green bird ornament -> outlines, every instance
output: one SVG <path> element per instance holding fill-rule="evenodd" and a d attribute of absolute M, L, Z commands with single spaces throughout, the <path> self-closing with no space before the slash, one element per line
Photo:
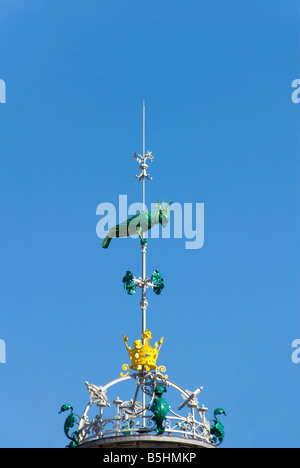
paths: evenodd
<path fill-rule="evenodd" d="M 102 244 L 102 248 L 108 248 L 112 239 L 113 238 L 126 237 L 131 236 L 137 234 L 141 240 L 142 243 L 145 243 L 144 234 L 156 224 L 160 224 L 164 227 L 166 227 L 170 220 L 170 206 L 175 202 L 170 202 L 165 208 L 164 201 L 161 206 L 160 200 L 157 206 L 156 204 L 157 212 L 149 211 L 142 211 L 136 215 L 121 223 L 114 227 L 109 229 L 109 233 Z"/>

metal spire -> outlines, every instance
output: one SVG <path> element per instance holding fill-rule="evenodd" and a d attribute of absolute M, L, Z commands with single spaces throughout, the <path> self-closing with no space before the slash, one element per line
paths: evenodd
<path fill-rule="evenodd" d="M 205 416 L 207 409 L 204 405 L 200 406 L 196 397 L 204 388 L 200 387 L 191 392 L 168 380 L 168 376 L 163 374 L 166 370 L 165 366 L 157 366 L 157 359 L 164 337 L 152 347 L 149 342 L 152 337 L 150 330 L 146 330 L 146 311 L 148 303 L 146 297 L 147 288 L 152 287 L 155 294 L 159 295 L 164 288 L 164 281 L 157 269 L 150 278 L 146 278 L 146 253 L 147 241 L 144 234 L 155 224 L 161 223 L 164 228 L 169 221 L 169 208 L 172 202 L 166 208 L 159 202 L 157 206 L 158 213 L 146 211 L 145 198 L 145 179 L 152 180 L 147 173 L 147 160 L 153 161 L 152 153 L 145 153 L 145 105 L 143 101 L 143 155 L 134 154 L 135 159 L 140 163 L 141 174 L 137 177 L 139 181 L 143 179 L 143 212 L 133 217 L 137 222 L 135 230 L 130 230 L 129 225 L 132 218 L 109 230 L 109 234 L 102 244 L 102 248 L 108 248 L 110 242 L 113 237 L 127 237 L 132 233 L 139 234 L 142 251 L 142 277 L 136 279 L 131 271 L 127 271 L 123 279 L 125 290 L 131 295 L 136 292 L 136 285 L 142 289 L 141 307 L 142 311 L 142 329 L 143 347 L 140 340 L 134 341 L 132 349 L 128 344 L 128 338 L 123 334 L 124 341 L 132 365 L 123 364 L 122 369 L 126 374 L 120 372 L 120 377 L 115 379 L 104 386 L 98 386 L 85 382 L 90 396 L 89 401 L 81 417 L 75 414 L 70 404 L 64 404 L 61 408 L 61 412 L 71 411 L 64 424 L 64 433 L 70 441 L 68 447 L 73 448 L 79 445 L 106 447 L 105 439 L 114 436 L 128 444 L 127 436 L 134 436 L 131 444 L 135 444 L 140 435 L 155 431 L 157 435 L 162 436 L 166 433 L 165 440 L 170 439 L 174 436 L 182 439 L 182 446 L 188 445 L 187 441 L 195 447 L 214 447 L 222 442 L 224 438 L 224 427 L 217 416 L 226 414 L 222 408 L 217 408 L 214 412 L 213 427 Z M 122 401 L 118 396 L 111 402 L 116 408 L 115 416 L 110 412 L 105 419 L 104 409 L 111 406 L 110 399 L 107 392 L 110 388 L 126 380 L 137 380 L 133 399 Z M 178 411 L 184 408 L 188 414 L 179 415 L 173 411 L 162 395 L 169 386 L 178 391 L 184 400 L 178 407 Z M 69 432 L 75 423 L 79 425 L 78 431 Z M 142 394 L 142 404 L 137 400 L 140 390 Z M 93 404 L 93 415 L 89 418 L 88 413 Z M 150 404 L 146 405 L 146 396 L 151 398 Z M 95 417 L 95 405 L 98 411 Z M 137 372 L 130 374 L 131 369 Z M 157 437 L 157 445 L 161 444 Z M 164 223 L 159 220 L 164 218 Z"/>
<path fill-rule="evenodd" d="M 142 333 L 144 333 L 146 329 L 146 314 L 148 303 L 146 297 L 146 293 L 147 287 L 145 283 L 146 277 L 146 250 L 147 244 L 143 242 L 141 246 L 142 248 L 142 277 L 143 283 L 142 292 L 141 303 L 140 303 L 142 311 Z M 146 166 L 145 151 L 145 103 L 143 100 L 143 165 Z M 145 211 L 145 178 L 148 177 L 146 174 L 147 167 L 145 167 L 141 170 L 144 171 L 142 176 L 143 184 L 143 211 Z M 145 239 L 145 234 L 143 234 L 143 239 Z M 145 344 L 145 340 L 143 338 L 143 344 Z"/>
<path fill-rule="evenodd" d="M 153 161 L 154 157 L 151 152 L 145 152 L 145 103 L 143 100 L 143 156 L 136 153 L 134 155 L 135 159 L 140 163 L 141 174 L 136 176 L 139 181 L 143 180 L 143 212 L 146 208 L 145 185 L 145 179 L 152 180 L 152 179 L 147 172 L 148 167 L 147 160 Z M 146 255 L 147 241 L 143 232 L 143 241 L 141 242 L 142 254 L 142 276 L 139 282 L 142 289 L 142 293 L 141 300 L 140 304 L 142 312 L 142 335 L 146 330 L 146 314 L 148 303 L 146 296 L 146 291 L 148 286 L 150 286 L 148 283 L 149 281 L 146 275 Z M 143 339 L 143 344 L 145 344 L 145 339 Z"/>

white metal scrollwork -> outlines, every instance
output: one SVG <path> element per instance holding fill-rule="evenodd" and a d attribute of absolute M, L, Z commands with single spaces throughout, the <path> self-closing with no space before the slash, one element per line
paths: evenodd
<path fill-rule="evenodd" d="M 184 401 L 178 407 L 179 414 L 171 408 L 164 423 L 165 434 L 212 443 L 212 437 L 210 431 L 210 424 L 205 415 L 207 410 L 204 405 L 200 406 L 196 397 L 203 389 L 199 387 L 194 393 L 182 388 L 166 378 L 158 372 L 149 372 L 145 374 L 136 373 L 115 380 L 102 387 L 86 383 L 90 396 L 90 400 L 86 407 L 79 424 L 79 445 L 94 440 L 115 436 L 124 436 L 151 433 L 155 433 L 155 423 L 153 415 L 149 409 L 153 400 L 155 388 L 159 385 L 173 388 L 179 392 Z M 110 404 L 107 394 L 108 389 L 128 380 L 137 381 L 136 391 L 132 399 L 123 402 L 118 396 Z M 96 407 L 97 414 L 90 420 L 88 414 L 92 407 Z M 145 404 L 137 400 L 140 393 L 143 401 L 148 397 L 149 403 Z M 110 415 L 103 415 L 108 408 L 114 413 Z M 182 409 L 186 409 L 183 415 Z"/>

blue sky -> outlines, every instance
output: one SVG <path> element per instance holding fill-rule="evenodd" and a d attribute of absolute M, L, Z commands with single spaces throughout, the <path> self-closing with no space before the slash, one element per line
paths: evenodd
<path fill-rule="evenodd" d="M 150 172 L 154 181 L 147 183 L 147 202 L 162 200 L 205 204 L 205 244 L 200 250 L 185 250 L 185 239 L 154 239 L 149 242 L 148 275 L 157 267 L 165 277 L 166 287 L 160 298 L 149 292 L 148 325 L 156 339 L 166 336 L 159 360 L 166 365 L 170 379 L 189 390 L 204 386 L 199 400 L 209 408 L 209 418 L 218 406 L 227 410 L 225 447 L 299 447 L 299 365 L 291 363 L 292 341 L 300 337 L 299 302 L 299 144 L 300 105 L 293 104 L 291 82 L 300 78 L 299 49 L 299 2 L 270 0 L 190 0 L 138 1 L 0 0 L 0 78 L 6 82 L 7 102 L 0 105 L 1 254 L 0 338 L 6 342 L 7 362 L 0 365 L 0 447 L 62 447 L 67 443 L 63 431 L 63 416 L 57 414 L 63 403 L 70 402 L 80 414 L 89 400 L 84 380 L 101 386 L 118 376 L 127 357 L 121 334 L 125 333 L 133 343 L 140 333 L 139 297 L 128 297 L 122 288 L 122 277 L 128 269 L 140 275 L 140 252 L 138 242 L 131 239 L 113 241 L 106 252 L 101 247 L 101 241 L 96 235 L 96 207 L 103 202 L 117 203 L 120 194 L 127 194 L 129 203 L 141 201 L 141 185 L 134 179 L 139 170 L 131 154 L 142 151 L 141 105 L 144 98 L 147 106 L 146 146 L 156 157 Z"/>

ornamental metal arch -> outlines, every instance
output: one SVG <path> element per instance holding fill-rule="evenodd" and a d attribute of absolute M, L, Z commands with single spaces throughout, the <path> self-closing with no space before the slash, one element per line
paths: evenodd
<path fill-rule="evenodd" d="M 115 379 L 103 386 L 98 386 L 85 382 L 90 395 L 90 399 L 79 422 L 78 445 L 109 437 L 123 437 L 157 432 L 157 426 L 156 421 L 150 408 L 155 398 L 155 389 L 160 386 L 170 387 L 181 394 L 181 400 L 176 413 L 171 406 L 163 419 L 163 431 L 165 435 L 187 438 L 214 444 L 210 423 L 206 418 L 207 409 L 204 405 L 200 406 L 196 397 L 204 388 L 200 387 L 193 392 L 184 389 L 157 371 L 145 373 L 135 373 Z M 137 381 L 136 391 L 131 399 L 123 401 L 117 396 L 113 401 L 109 401 L 107 391 L 113 387 L 127 381 Z M 97 414 L 90 419 L 89 412 L 93 406 L 96 407 Z M 141 392 L 143 401 L 149 400 L 148 404 L 137 401 Z M 108 417 L 105 413 L 106 408 L 111 408 L 112 415 Z"/>

